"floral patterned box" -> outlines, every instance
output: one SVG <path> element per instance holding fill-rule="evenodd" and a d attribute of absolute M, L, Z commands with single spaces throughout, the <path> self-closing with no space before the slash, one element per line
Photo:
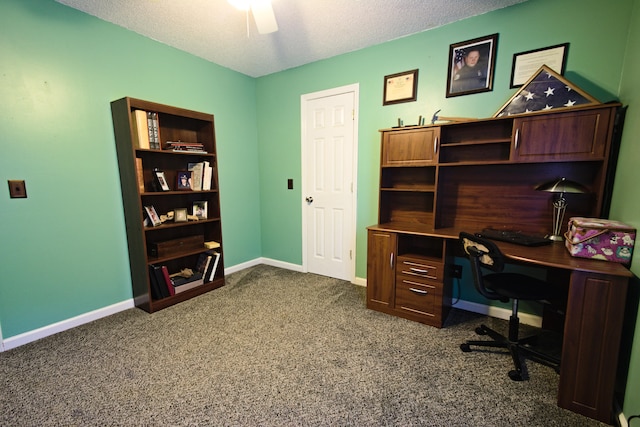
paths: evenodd
<path fill-rule="evenodd" d="M 572 256 L 593 259 L 598 259 L 626 264 L 630 263 L 636 235 L 636 230 L 632 227 L 619 221 L 603 219 L 578 217 L 573 217 L 569 219 L 568 230 L 565 234 L 565 245 Z"/>

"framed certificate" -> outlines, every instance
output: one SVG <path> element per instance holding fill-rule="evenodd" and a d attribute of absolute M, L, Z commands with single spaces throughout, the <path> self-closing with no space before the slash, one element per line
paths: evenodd
<path fill-rule="evenodd" d="M 387 105 L 415 101 L 417 98 L 418 69 L 416 69 L 400 73 L 384 76 L 384 86 L 383 105 Z"/>
<path fill-rule="evenodd" d="M 566 59 L 569 43 L 566 43 L 553 46 L 517 53 L 513 55 L 513 61 L 510 88 L 520 87 L 526 82 L 544 65 L 561 75 L 564 75 L 566 64 Z"/>

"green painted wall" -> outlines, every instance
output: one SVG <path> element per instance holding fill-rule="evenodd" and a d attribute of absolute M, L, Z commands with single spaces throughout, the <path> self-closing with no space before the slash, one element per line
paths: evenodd
<path fill-rule="evenodd" d="M 215 114 L 220 170 L 223 230 L 227 266 L 258 258 L 261 254 L 260 234 L 255 80 L 141 36 L 49 0 L 0 0 L 0 100 L 0 138 L 3 144 L 0 159 L 0 223 L 0 323 L 4 339 L 131 298 L 127 248 L 110 108 L 110 101 L 130 96 Z M 8 179 L 26 179 L 28 199 L 8 199 Z"/>
<path fill-rule="evenodd" d="M 626 119 L 618 164 L 612 203 L 611 216 L 633 225 L 640 230 L 640 200 L 638 186 L 638 166 L 640 162 L 640 147 L 638 139 L 640 132 L 640 86 L 637 81 L 640 74 L 640 16 L 640 0 L 635 0 L 629 28 L 630 28 L 620 89 L 620 97 L 622 102 L 629 106 Z M 631 354 L 627 357 L 630 361 L 624 403 L 624 412 L 627 416 L 640 415 L 640 394 L 637 389 L 640 382 L 640 316 L 637 310 L 640 291 L 640 284 L 637 277 L 630 290 L 627 313 L 627 331 L 629 336 L 623 337 L 624 349 Z M 637 244 L 632 263 L 632 270 L 636 276 L 640 276 L 640 251 Z M 635 420 L 629 425 L 637 426 L 639 420 Z"/>
<path fill-rule="evenodd" d="M 570 43 L 566 77 L 602 101 L 618 98 L 631 105 L 625 130 L 611 215 L 639 226 L 640 222 L 635 171 L 640 155 L 633 136 L 638 134 L 638 114 L 633 106 L 640 104 L 638 83 L 639 0 L 535 0 L 408 37 L 261 78 L 252 79 L 48 0 L 0 0 L 0 98 L 0 136 L 4 150 L 0 160 L 0 180 L 26 179 L 29 199 L 10 200 L 7 187 L 0 185 L 0 323 L 4 339 L 131 298 L 126 244 L 109 102 L 125 95 L 212 113 L 216 116 L 226 263 L 228 267 L 261 257 L 301 265 L 300 95 L 354 83 L 360 84 L 357 223 L 357 277 L 366 277 L 366 226 L 376 222 L 379 154 L 379 129 L 393 125 L 400 116 L 408 123 L 441 109 L 444 116 L 490 117 L 514 92 L 508 87 L 513 53 L 566 42 Z M 494 91 L 445 99 L 446 74 L 449 44 L 499 32 Z M 383 75 L 419 68 L 418 101 L 382 107 Z M 640 338 L 636 333 L 625 404 L 626 414 L 640 413 L 640 400 L 630 389 L 640 378 L 639 350 Z M 462 299 L 481 301 L 467 284 L 462 287 Z M 286 179 L 294 178 L 295 190 L 286 190 Z M 634 273 L 640 270 L 638 250 L 634 257 Z"/>
<path fill-rule="evenodd" d="M 301 264 L 301 196 L 299 189 L 288 193 L 284 191 L 287 176 L 300 180 L 300 95 L 353 83 L 360 83 L 357 225 L 357 277 L 366 277 L 366 227 L 377 222 L 377 192 L 380 140 L 378 129 L 393 126 L 401 116 L 406 123 L 415 123 L 419 115 L 429 117 L 440 108 L 443 116 L 490 117 L 515 93 L 509 86 L 513 53 L 566 42 L 570 43 L 566 77 L 602 101 L 616 100 L 625 50 L 631 0 L 617 1 L 618 7 L 612 7 L 598 0 L 532 0 L 521 4 L 373 47 L 260 78 L 257 84 L 261 192 L 262 202 L 263 256 Z M 449 98 L 445 97 L 449 44 L 499 32 L 494 91 L 485 93 Z M 389 74 L 419 68 L 418 98 L 416 102 L 382 106 L 383 77 Z M 593 31 L 594 28 L 606 28 L 606 31 Z"/>

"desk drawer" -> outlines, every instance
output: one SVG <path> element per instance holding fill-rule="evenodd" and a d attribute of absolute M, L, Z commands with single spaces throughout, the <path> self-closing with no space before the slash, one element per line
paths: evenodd
<path fill-rule="evenodd" d="M 434 316 L 441 310 L 441 284 L 423 283 L 412 281 L 410 278 L 397 276 L 396 289 L 395 309 L 421 315 Z"/>
<path fill-rule="evenodd" d="M 442 281 L 443 264 L 440 262 L 432 261 L 428 259 L 402 255 L 398 257 L 398 260 L 396 270 L 397 275 L 401 275 L 414 278 L 411 280 L 414 280 L 421 282 L 425 279 L 430 280 Z"/>

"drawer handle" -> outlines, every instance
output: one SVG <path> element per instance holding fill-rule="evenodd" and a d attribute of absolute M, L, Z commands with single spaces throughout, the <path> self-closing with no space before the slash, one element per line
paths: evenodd
<path fill-rule="evenodd" d="M 410 271 L 417 273 L 420 273 L 425 274 L 429 273 L 429 270 L 425 269 L 421 269 L 413 267 L 410 267 Z"/>
<path fill-rule="evenodd" d="M 409 288 L 410 291 L 415 293 L 418 294 L 424 295 L 428 294 L 428 291 L 423 290 L 415 288 Z"/>

